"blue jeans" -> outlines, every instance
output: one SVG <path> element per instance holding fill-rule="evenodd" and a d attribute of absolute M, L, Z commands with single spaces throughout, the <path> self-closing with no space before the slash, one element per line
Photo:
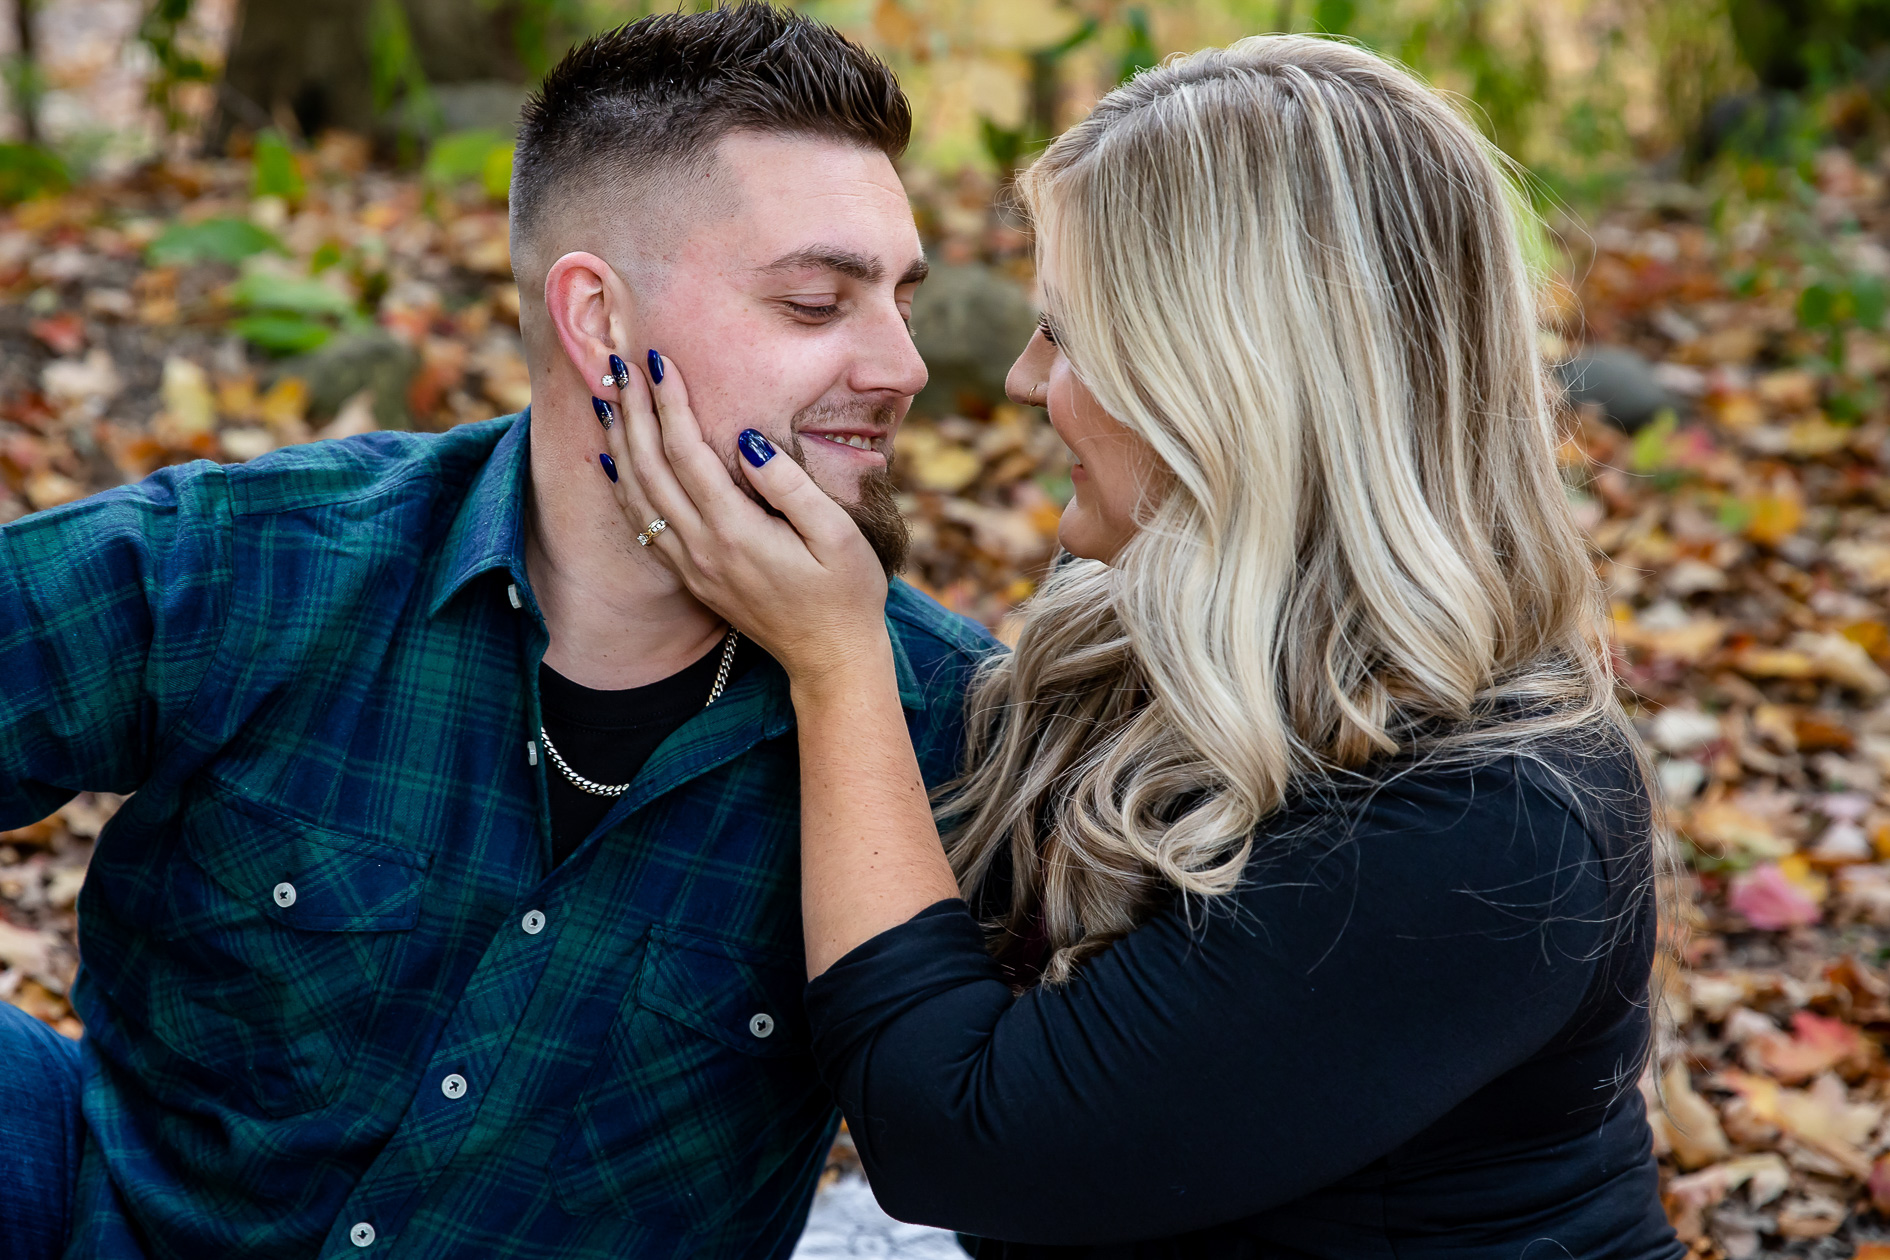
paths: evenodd
<path fill-rule="evenodd" d="M 78 1045 L 11 1005 L 0 1001 L 0 1260 L 54 1260 L 63 1252 L 68 1237 L 83 1138 L 80 1104 L 81 1074 Z"/>

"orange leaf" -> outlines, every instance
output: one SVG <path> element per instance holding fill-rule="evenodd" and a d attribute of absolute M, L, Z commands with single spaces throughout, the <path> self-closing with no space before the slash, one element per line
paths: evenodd
<path fill-rule="evenodd" d="M 1750 515 L 1745 532 L 1754 542 L 1773 547 L 1798 531 L 1804 522 L 1805 508 L 1802 496 L 1795 482 L 1780 477 L 1770 492 L 1758 495 L 1747 501 Z"/>

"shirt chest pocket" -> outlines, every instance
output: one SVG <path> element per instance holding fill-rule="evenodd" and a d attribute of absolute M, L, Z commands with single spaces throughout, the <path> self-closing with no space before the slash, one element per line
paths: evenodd
<path fill-rule="evenodd" d="M 616 1017 L 553 1159 L 553 1180 L 561 1204 L 573 1214 L 615 1213 L 654 1228 L 688 1232 L 709 1231 L 729 1220 L 779 1174 L 792 1179 L 789 1160 L 805 1156 L 809 1134 L 825 1125 L 831 1103 L 812 1065 L 802 1003 L 804 973 L 801 962 L 658 926 L 651 931 L 635 988 Z M 780 1207 L 771 1194 L 765 1205 L 768 1214 Z"/>
<path fill-rule="evenodd" d="M 154 1033 L 175 1051 L 243 1091 L 262 1112 L 272 1116 L 299 1115 L 331 1100 L 379 1003 L 377 984 L 399 937 L 416 923 L 428 858 L 386 844 L 297 823 L 217 788 L 200 796 L 185 813 L 183 851 L 169 864 L 157 962 L 146 998 Z"/>

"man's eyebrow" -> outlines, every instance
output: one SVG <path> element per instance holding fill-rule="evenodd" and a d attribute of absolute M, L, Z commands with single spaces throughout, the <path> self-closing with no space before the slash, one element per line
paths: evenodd
<path fill-rule="evenodd" d="M 811 269 L 829 270 L 866 284 L 874 284 L 883 280 L 887 273 L 885 267 L 878 259 L 856 251 L 838 247 L 814 246 L 785 255 L 759 268 L 760 273 L 769 274 Z M 918 283 L 929 273 L 929 264 L 921 257 L 912 262 L 902 274 L 898 284 L 902 285 Z"/>

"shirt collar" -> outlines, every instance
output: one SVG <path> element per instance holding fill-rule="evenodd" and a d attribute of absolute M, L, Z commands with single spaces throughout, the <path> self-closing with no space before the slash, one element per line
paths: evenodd
<path fill-rule="evenodd" d="M 525 494 L 529 472 L 529 433 L 530 409 L 518 414 L 493 450 L 459 508 L 442 546 L 443 563 L 439 566 L 428 606 L 428 616 L 434 616 L 474 578 L 496 569 L 505 569 L 523 594 L 529 591 L 523 551 Z"/>
<path fill-rule="evenodd" d="M 532 599 L 523 552 L 525 495 L 529 474 L 529 438 L 530 408 L 518 414 L 503 437 L 499 440 L 460 506 L 442 548 L 444 563 L 440 566 L 428 606 L 429 616 L 434 616 L 473 579 L 493 570 L 506 570 L 525 601 Z M 925 708 L 925 697 L 902 641 L 900 625 L 887 618 L 901 706 L 918 712 Z"/>
<path fill-rule="evenodd" d="M 903 708 L 914 711 L 923 711 L 926 705 L 925 697 L 912 664 L 902 641 L 901 626 L 889 616 L 886 623 L 892 648 L 899 696 Z"/>

